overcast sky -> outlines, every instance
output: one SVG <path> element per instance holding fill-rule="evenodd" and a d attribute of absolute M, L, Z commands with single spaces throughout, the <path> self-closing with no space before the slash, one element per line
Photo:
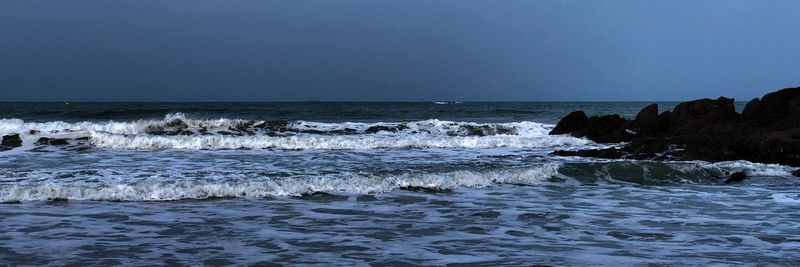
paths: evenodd
<path fill-rule="evenodd" d="M 5 0 L 0 3 L 0 101 L 186 101 L 385 100 L 509 100 L 534 101 L 637 100 L 683 100 L 724 95 L 746 100 L 779 88 L 800 86 L 800 1 L 671 1 L 468 1 L 195 1 L 51 1 Z"/>

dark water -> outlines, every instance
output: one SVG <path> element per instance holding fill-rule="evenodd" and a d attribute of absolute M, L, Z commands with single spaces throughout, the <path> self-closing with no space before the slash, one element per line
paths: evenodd
<path fill-rule="evenodd" d="M 67 105 L 63 103 L 0 103 L 0 118 L 17 118 L 32 122 L 65 121 L 69 122 L 114 120 L 125 121 L 144 119 L 163 119 L 166 114 L 183 113 L 199 118 L 225 118 L 255 120 L 301 120 L 325 122 L 364 121 L 415 121 L 433 119 L 457 121 L 494 122 L 531 121 L 554 124 L 560 118 L 572 111 L 579 109 L 585 110 L 589 115 L 601 115 L 615 113 L 630 117 L 652 102 L 496 102 L 467 102 L 458 104 L 444 105 L 427 102 L 340 102 L 230 103 L 82 103 L 72 102 Z M 672 109 L 678 102 L 658 102 L 662 111 Z M 736 102 L 740 106 L 745 103 Z"/>
<path fill-rule="evenodd" d="M 800 263 L 800 180 L 790 177 L 791 167 L 743 162 L 679 162 L 616 161 L 548 156 L 553 150 L 603 147 L 586 140 L 547 134 L 559 117 L 579 108 L 591 114 L 619 113 L 632 118 L 645 103 L 467 103 L 444 105 L 429 103 L 70 103 L 0 103 L 0 134 L 21 133 L 23 146 L 0 154 L 0 227 L 0 265 L 427 265 L 676 265 L 685 266 L 732 265 L 793 266 Z M 743 170 L 753 177 L 741 184 L 721 184 L 729 172 Z M 66 140 L 66 144 L 41 142 L 42 137 Z M 675 103 L 660 103 L 662 111 Z"/>

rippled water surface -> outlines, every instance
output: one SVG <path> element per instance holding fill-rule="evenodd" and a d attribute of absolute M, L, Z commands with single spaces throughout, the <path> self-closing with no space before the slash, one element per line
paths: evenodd
<path fill-rule="evenodd" d="M 603 147 L 584 139 L 546 135 L 560 116 L 580 107 L 598 113 L 618 112 L 631 117 L 643 103 L 473 103 L 441 105 L 419 103 L 283 104 L 93 104 L 89 107 L 30 104 L 0 104 L 0 135 L 19 133 L 24 145 L 0 154 L 0 265 L 240 265 L 261 264 L 290 265 L 605 265 L 648 265 L 693 266 L 728 265 L 797 266 L 800 262 L 800 180 L 790 176 L 793 167 L 742 162 L 660 162 L 551 157 L 552 150 Z M 744 170 L 751 178 L 740 184 L 722 184 L 728 173 Z M 40 138 L 63 139 L 66 144 L 42 142 Z"/>

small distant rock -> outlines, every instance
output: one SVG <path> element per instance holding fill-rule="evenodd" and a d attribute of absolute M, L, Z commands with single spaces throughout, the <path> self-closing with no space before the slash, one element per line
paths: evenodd
<path fill-rule="evenodd" d="M 748 178 L 747 177 L 746 173 L 743 171 L 739 171 L 730 175 L 730 177 L 723 182 L 727 184 L 734 183 L 738 183 L 743 181 Z"/>
<path fill-rule="evenodd" d="M 19 147 L 22 145 L 22 141 L 19 135 L 20 134 L 15 134 L 11 135 L 6 135 L 2 137 L 2 142 L 0 142 L 0 151 L 4 151 L 13 149 L 14 148 Z"/>
<path fill-rule="evenodd" d="M 65 138 L 52 138 L 42 137 L 37 140 L 36 144 L 39 145 L 68 145 L 69 143 L 67 139 Z"/>
<path fill-rule="evenodd" d="M 388 126 L 378 125 L 369 127 L 366 131 L 364 132 L 369 134 L 383 131 L 390 132 L 399 132 L 409 128 L 404 124 L 399 124 L 401 125 L 393 126 Z"/>
<path fill-rule="evenodd" d="M 798 170 L 795 170 L 792 174 L 797 177 L 800 177 L 800 169 L 796 169 Z"/>

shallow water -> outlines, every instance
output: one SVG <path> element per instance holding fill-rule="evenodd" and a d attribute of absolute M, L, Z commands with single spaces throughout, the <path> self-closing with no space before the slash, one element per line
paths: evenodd
<path fill-rule="evenodd" d="M 319 195 L 302 198 L 234 199 L 159 202 L 99 202 L 27 203 L 3 206 L 0 217 L 3 262 L 37 264 L 79 264 L 87 261 L 103 264 L 249 264 L 269 262 L 280 264 L 401 264 L 438 265 L 466 263 L 526 265 L 535 264 L 560 265 L 712 265 L 797 265 L 800 252 L 800 219 L 797 183 L 775 178 L 766 178 L 742 185 L 633 186 L 603 182 L 591 185 L 573 181 L 549 182 L 534 186 L 504 185 L 482 188 L 459 189 L 452 192 L 430 193 L 399 191 L 376 195 Z M 793 195 L 794 201 L 783 201 L 780 196 Z"/>
<path fill-rule="evenodd" d="M 794 168 L 740 161 L 715 163 L 608 160 L 548 156 L 554 150 L 605 146 L 572 137 L 546 135 L 558 117 L 580 107 L 603 113 L 615 111 L 631 117 L 645 103 L 494 103 L 439 105 L 417 103 L 305 104 L 269 104 L 266 109 L 255 104 L 158 104 L 91 105 L 73 110 L 53 104 L 4 104 L 0 110 L 0 134 L 22 133 L 23 147 L 0 153 L 0 249 L 0 261 L 5 265 L 201 265 L 249 264 L 336 265 L 667 265 L 800 265 L 800 180 L 789 175 Z M 729 186 L 721 183 L 731 171 L 744 171 L 754 178 Z M 68 145 L 36 144 L 41 137 L 70 139 Z M 280 127 L 257 126 L 261 121 L 286 120 Z M 164 111 L 181 113 L 146 115 Z"/>

